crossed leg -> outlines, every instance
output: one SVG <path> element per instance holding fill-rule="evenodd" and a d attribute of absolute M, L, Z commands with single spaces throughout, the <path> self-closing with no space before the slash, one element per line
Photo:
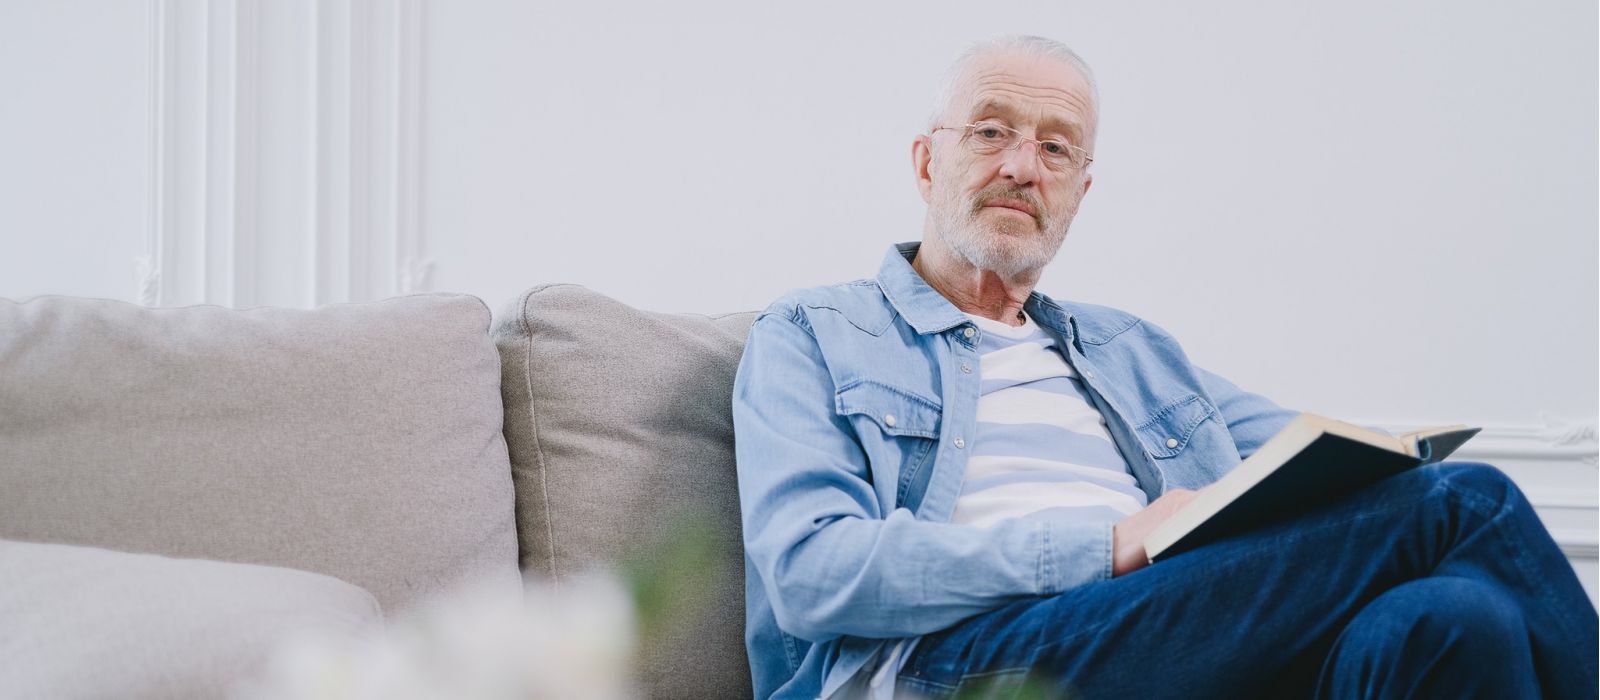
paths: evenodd
<path fill-rule="evenodd" d="M 931 697 L 1010 697 L 1021 684 L 1045 688 L 1047 697 L 1145 697 L 1226 698 L 1260 696 L 1395 697 L 1597 697 L 1597 616 L 1568 563 L 1520 492 L 1501 472 L 1484 464 L 1448 463 L 1414 469 L 1303 515 L 1181 554 L 1122 577 L 1090 584 L 1047 598 L 1019 601 L 920 639 L 900 672 L 897 688 Z"/>

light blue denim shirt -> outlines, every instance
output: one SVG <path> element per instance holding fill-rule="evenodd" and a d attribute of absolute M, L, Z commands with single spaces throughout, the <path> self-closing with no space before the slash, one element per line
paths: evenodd
<path fill-rule="evenodd" d="M 761 313 L 751 330 L 734 386 L 733 411 L 746 564 L 747 642 L 756 698 L 810 698 L 830 695 L 873 658 L 886 641 L 931 633 L 1015 600 L 1046 596 L 1112 576 L 1112 525 L 1017 519 L 984 529 L 948 523 L 962 484 L 979 399 L 979 329 L 910 267 L 918 243 L 891 247 L 876 278 L 791 293 Z M 1062 304 L 1035 291 L 1023 307 L 1051 335 L 1085 385 L 1141 487 L 1152 501 L 1169 488 L 1196 488 L 1212 483 L 1296 415 L 1190 364 L 1176 340 L 1154 325 L 1115 309 L 1084 304 Z"/>

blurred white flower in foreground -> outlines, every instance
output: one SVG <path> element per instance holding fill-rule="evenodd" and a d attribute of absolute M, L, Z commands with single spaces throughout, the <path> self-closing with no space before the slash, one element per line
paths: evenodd
<path fill-rule="evenodd" d="M 560 587 L 542 583 L 529 584 L 522 598 L 478 587 L 465 589 L 389 621 L 386 634 L 357 640 L 318 636 L 300 638 L 280 649 L 260 680 L 241 686 L 235 696 L 247 700 L 394 700 L 447 698 L 469 700 L 626 700 L 636 697 L 632 674 L 636 637 L 633 604 L 627 591 L 615 577 L 595 575 L 563 581 Z"/>

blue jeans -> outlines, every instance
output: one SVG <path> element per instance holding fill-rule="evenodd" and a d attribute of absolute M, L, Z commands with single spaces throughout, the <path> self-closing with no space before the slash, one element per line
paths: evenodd
<path fill-rule="evenodd" d="M 1485 464 L 1449 463 L 1424 467 L 1389 478 L 1346 499 L 1273 525 L 1184 553 L 1119 578 L 1089 584 L 1049 598 L 1016 602 L 922 638 L 901 670 L 896 686 L 906 694 L 933 697 L 1013 697 L 1023 685 L 1046 697 L 1098 698 L 1375 697 L 1596 698 L 1597 687 L 1597 616 L 1569 564 L 1518 489 L 1499 471 Z"/>

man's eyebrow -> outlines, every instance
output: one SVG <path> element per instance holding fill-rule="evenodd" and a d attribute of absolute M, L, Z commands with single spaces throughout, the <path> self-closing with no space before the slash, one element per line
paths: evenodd
<path fill-rule="evenodd" d="M 990 98 L 982 101 L 974 108 L 971 114 L 974 121 L 981 119 L 989 115 L 993 115 L 1009 120 L 1014 118 L 1017 110 L 1012 104 L 1006 101 Z M 1073 144 L 1082 144 L 1084 134 L 1081 125 L 1073 122 L 1047 117 L 1040 126 L 1040 131 L 1064 133 Z"/>
<path fill-rule="evenodd" d="M 1008 103 L 1003 101 L 992 99 L 986 99 L 978 104 L 971 113 L 974 120 L 981 119 L 988 115 L 995 115 L 1003 117 L 1011 117 L 1015 115 L 1015 109 Z"/>

